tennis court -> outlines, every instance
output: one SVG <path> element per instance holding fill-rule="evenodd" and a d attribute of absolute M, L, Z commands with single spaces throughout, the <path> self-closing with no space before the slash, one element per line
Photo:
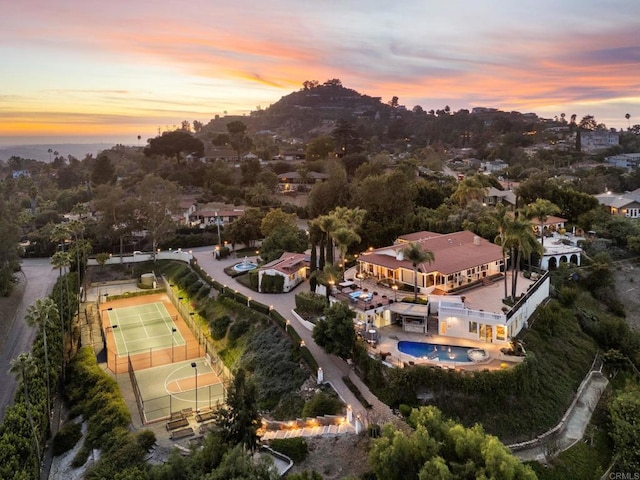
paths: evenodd
<path fill-rule="evenodd" d="M 181 347 L 186 343 L 175 323 L 176 316 L 171 316 L 161 301 L 153 303 L 120 308 L 107 308 L 108 323 L 104 328 L 111 329 L 115 342 L 116 350 L 119 355 L 151 348 Z"/>
<path fill-rule="evenodd" d="M 131 367 L 137 370 L 203 357 L 204 352 L 197 340 L 166 294 L 153 294 L 107 301 L 101 304 L 102 329 L 106 350 L 108 367 L 117 374 L 127 372 Z"/>
<path fill-rule="evenodd" d="M 217 375 L 208 358 L 204 357 L 189 361 L 185 361 L 131 372 L 132 381 L 143 417 L 144 424 L 171 417 L 172 413 L 190 409 L 195 412 L 212 409 L 224 401 L 224 386 L 221 378 Z"/>

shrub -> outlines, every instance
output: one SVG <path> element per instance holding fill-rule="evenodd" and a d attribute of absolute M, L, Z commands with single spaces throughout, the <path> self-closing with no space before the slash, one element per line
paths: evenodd
<path fill-rule="evenodd" d="M 211 335 L 214 340 L 220 340 L 226 336 L 228 327 L 232 322 L 231 317 L 224 315 L 213 320 L 210 324 L 210 331 Z"/>
<path fill-rule="evenodd" d="M 72 449 L 82 437 L 82 424 L 71 422 L 64 425 L 53 438 L 52 449 L 53 456 L 58 456 Z"/>
<path fill-rule="evenodd" d="M 296 310 L 297 310 L 303 313 L 307 313 L 317 315 L 321 315 L 327 306 L 327 300 L 325 296 L 317 294 L 313 292 L 302 292 L 295 295 Z"/>
<path fill-rule="evenodd" d="M 302 412 L 303 417 L 314 417 L 326 415 L 333 415 L 337 414 L 342 410 L 343 404 L 339 399 L 324 392 L 319 392 L 312 397 L 305 405 Z"/>
<path fill-rule="evenodd" d="M 270 447 L 274 450 L 290 458 L 294 463 L 302 462 L 308 456 L 308 445 L 305 439 L 300 437 L 294 437 L 296 438 L 273 439 L 270 443 Z"/>
<path fill-rule="evenodd" d="M 250 322 L 245 319 L 237 320 L 233 323 L 229 329 L 228 333 L 228 337 L 229 341 L 234 342 L 244 335 L 244 334 L 248 332 L 251 326 Z"/>

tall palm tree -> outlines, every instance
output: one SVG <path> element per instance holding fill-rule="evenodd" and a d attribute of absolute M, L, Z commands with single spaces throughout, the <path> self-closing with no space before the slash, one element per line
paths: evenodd
<path fill-rule="evenodd" d="M 61 340 L 62 347 L 63 377 L 64 375 L 65 349 L 66 342 L 65 327 L 65 309 L 67 297 L 65 295 L 65 285 L 61 283 L 57 302 L 61 324 L 62 342 Z M 51 261 L 53 267 L 59 269 L 59 278 L 62 278 L 63 273 L 63 269 L 70 267 L 70 256 L 68 252 L 62 251 L 58 251 L 52 256 Z M 66 290 L 68 292 L 68 286 Z"/>
<path fill-rule="evenodd" d="M 319 243 L 321 242 L 323 233 L 318 224 L 317 220 L 309 220 L 308 225 L 309 239 L 311 246 L 310 273 L 312 273 L 319 268 L 322 269 L 324 266 L 324 251 L 321 247 L 320 255 L 321 253 L 320 266 L 317 257 L 317 248 Z"/>
<path fill-rule="evenodd" d="M 11 360 L 9 372 L 15 375 L 18 382 L 23 386 L 27 411 L 28 420 L 31 427 L 37 454 L 36 460 L 39 470 L 40 457 L 40 445 L 31 410 L 31 405 L 29 393 L 29 381 L 32 376 L 36 374 L 37 370 L 36 364 L 28 351 L 27 353 L 22 353 Z"/>
<path fill-rule="evenodd" d="M 511 218 L 508 213 L 507 208 L 504 204 L 500 203 L 495 208 L 492 213 L 492 219 L 497 227 L 498 233 L 494 242 L 501 247 L 502 256 L 504 273 L 504 298 L 508 297 L 507 278 L 507 264 L 506 262 L 508 249 L 506 243 L 506 231 Z"/>
<path fill-rule="evenodd" d="M 327 263 L 332 264 L 334 263 L 333 241 L 332 236 L 333 232 L 339 227 L 339 221 L 332 213 L 320 216 L 316 219 L 319 227 L 324 234 L 325 259 Z"/>
<path fill-rule="evenodd" d="M 513 300 L 515 300 L 517 291 L 517 278 L 520 267 L 520 262 L 523 255 L 527 256 L 533 253 L 542 253 L 542 246 L 537 240 L 533 230 L 531 221 L 525 218 L 521 215 L 517 215 L 507 226 L 505 245 L 511 249 L 512 269 L 512 290 L 511 295 Z"/>
<path fill-rule="evenodd" d="M 27 325 L 31 327 L 38 326 L 43 335 L 43 341 L 45 361 L 47 396 L 47 417 L 48 419 L 51 411 L 50 396 L 51 398 L 50 379 L 50 374 L 48 350 L 47 337 L 47 330 L 51 324 L 57 320 L 58 311 L 54 301 L 49 296 L 44 299 L 38 299 L 35 304 L 31 305 L 28 309 L 25 318 Z"/>
<path fill-rule="evenodd" d="M 417 302 L 417 288 L 418 280 L 417 274 L 418 270 L 418 266 L 426 262 L 430 263 L 435 260 L 434 253 L 430 250 L 426 249 L 422 249 L 421 245 L 417 243 L 411 243 L 401 250 L 405 259 L 412 263 L 414 274 L 414 302 Z"/>
<path fill-rule="evenodd" d="M 628 112 L 627 114 L 626 112 L 625 117 L 628 121 L 628 130 L 630 130 L 630 118 L 631 116 Z"/>
<path fill-rule="evenodd" d="M 544 225 L 550 216 L 560 213 L 560 208 L 550 201 L 546 199 L 538 198 L 536 201 L 528 205 L 525 212 L 526 216 L 530 219 L 537 218 L 539 223 L 542 252 L 544 252 Z"/>
<path fill-rule="evenodd" d="M 361 237 L 353 229 L 343 226 L 342 226 L 333 232 L 332 237 L 339 251 L 341 256 L 342 268 L 342 277 L 344 281 L 345 266 L 346 260 L 346 254 L 349 246 L 353 244 L 361 241 Z"/>

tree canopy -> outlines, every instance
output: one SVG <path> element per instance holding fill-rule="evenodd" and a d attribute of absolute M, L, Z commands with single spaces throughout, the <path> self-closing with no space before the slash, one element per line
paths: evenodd
<path fill-rule="evenodd" d="M 145 156 L 162 155 L 170 157 L 174 156 L 179 164 L 183 155 L 192 155 L 200 159 L 204 154 L 204 145 L 201 140 L 196 138 L 189 132 L 181 130 L 164 132 L 159 136 L 148 140 L 148 145 L 144 150 Z"/>
<path fill-rule="evenodd" d="M 408 434 L 395 429 L 391 424 L 386 425 L 380 438 L 375 440 L 369 455 L 370 464 L 379 479 L 392 480 L 448 480 L 474 478 L 481 479 L 512 480 L 535 480 L 536 476 L 531 468 L 522 464 L 496 437 L 485 433 L 480 425 L 467 428 L 451 420 L 445 420 L 441 412 L 435 407 L 423 407 L 419 409 L 413 409 L 408 420 L 416 430 Z"/>

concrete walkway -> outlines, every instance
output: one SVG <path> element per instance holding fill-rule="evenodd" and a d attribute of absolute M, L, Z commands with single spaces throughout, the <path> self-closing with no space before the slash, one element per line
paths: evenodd
<path fill-rule="evenodd" d="M 324 381 L 332 386 L 345 404 L 351 405 L 355 417 L 359 416 L 365 421 L 365 425 L 369 422 L 384 423 L 393 422 L 396 426 L 407 425 L 395 415 L 387 405 L 379 401 L 375 396 L 357 376 L 346 362 L 334 355 L 328 354 L 313 341 L 312 332 L 301 323 L 292 312 L 295 307 L 295 293 L 309 290 L 309 285 L 307 281 L 300 285 L 292 292 L 284 294 L 266 294 L 256 292 L 240 284 L 224 273 L 225 268 L 241 261 L 237 258 L 217 260 L 213 256 L 213 247 L 201 247 L 192 249 L 193 255 L 201 267 L 214 279 L 266 305 L 272 305 L 284 318 L 288 320 L 305 344 L 323 371 Z M 358 388 L 366 400 L 372 405 L 372 409 L 366 409 L 359 401 L 343 381 L 343 377 L 349 377 Z"/>
<path fill-rule="evenodd" d="M 555 438 L 551 439 L 552 445 L 547 442 L 528 448 L 514 452 L 514 455 L 523 461 L 537 461 L 543 463 L 548 462 L 550 456 L 554 457 L 566 450 L 582 439 L 589 423 L 593 412 L 596 407 L 601 396 L 608 384 L 608 380 L 600 371 L 592 372 L 579 393 L 575 402 L 571 405 L 563 418 L 564 423 Z"/>

